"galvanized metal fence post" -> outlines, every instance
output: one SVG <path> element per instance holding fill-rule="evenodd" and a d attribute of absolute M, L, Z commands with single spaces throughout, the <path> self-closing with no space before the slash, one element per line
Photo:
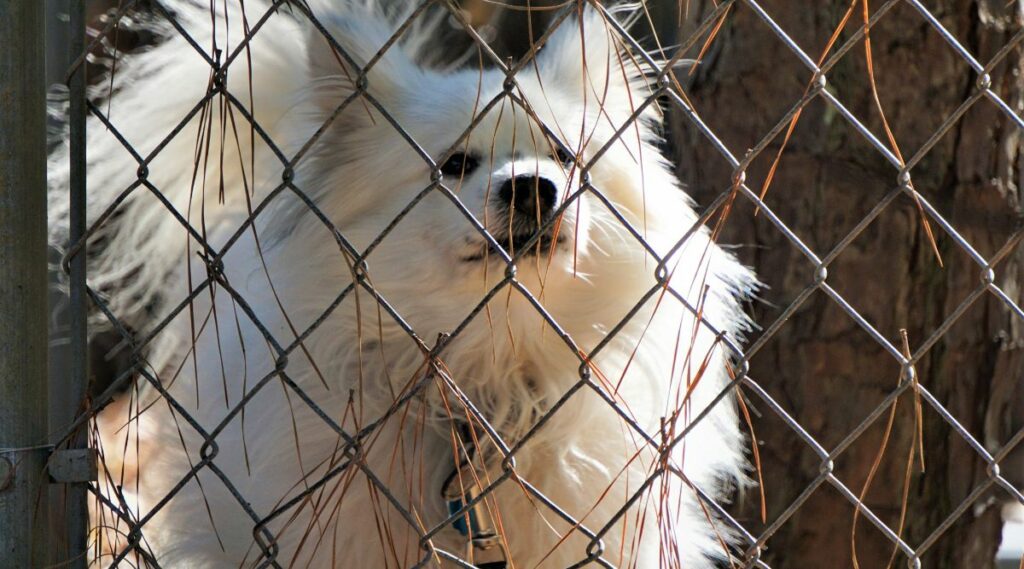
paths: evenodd
<path fill-rule="evenodd" d="M 0 120 L 0 568 L 25 568 L 39 565 L 46 557 L 45 521 L 48 508 L 46 501 L 47 421 L 47 273 L 45 103 L 44 78 L 45 68 L 43 2 L 4 2 L 0 4 Z"/>

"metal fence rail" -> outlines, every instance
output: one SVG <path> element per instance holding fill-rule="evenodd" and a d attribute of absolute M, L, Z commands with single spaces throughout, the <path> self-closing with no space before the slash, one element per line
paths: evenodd
<path fill-rule="evenodd" d="M 83 394 L 86 386 L 85 309 L 91 303 L 105 318 L 131 353 L 131 365 L 102 392 L 90 400 L 90 410 L 74 418 L 52 442 L 71 448 L 82 448 L 86 442 L 86 426 L 91 419 L 136 380 L 147 387 L 185 428 L 195 433 L 202 442 L 198 462 L 162 502 L 140 516 L 129 507 L 127 499 L 103 487 L 104 480 L 88 484 L 94 506 L 116 517 L 105 520 L 121 537 L 117 548 L 102 559 L 103 566 L 115 566 L 121 563 L 159 565 L 149 554 L 145 537 L 147 524 L 163 507 L 175 507 L 167 503 L 191 481 L 199 480 L 200 474 L 216 476 L 252 519 L 257 550 L 248 560 L 259 566 L 285 566 L 288 562 L 279 558 L 273 530 L 305 502 L 318 495 L 327 486 L 359 470 L 377 493 L 416 531 L 422 551 L 418 566 L 426 566 L 440 557 L 460 566 L 471 567 L 463 552 L 451 551 L 435 546 L 431 539 L 503 485 L 519 484 L 531 497 L 586 537 L 590 545 L 580 553 L 579 567 L 590 563 L 608 567 L 615 566 L 602 544 L 616 521 L 627 514 L 632 503 L 658 484 L 660 477 L 673 475 L 668 468 L 658 469 L 633 491 L 632 498 L 624 503 L 615 518 L 600 527 L 592 527 L 586 522 L 574 518 L 554 500 L 515 474 L 515 459 L 519 450 L 562 409 L 565 402 L 581 391 L 592 392 L 603 399 L 648 447 L 665 456 L 680 443 L 703 416 L 691 417 L 692 424 L 665 441 L 662 433 L 645 431 L 617 402 L 598 378 L 593 377 L 589 362 L 613 340 L 618 329 L 613 329 L 606 340 L 585 356 L 572 336 L 545 310 L 542 300 L 516 278 L 515 264 L 525 263 L 529 248 L 540 240 L 539 234 L 512 256 L 506 256 L 499 242 L 462 203 L 458 194 L 441 179 L 440 166 L 444 160 L 431 157 L 412 133 L 361 85 L 337 109 L 324 127 L 295 154 L 290 155 L 268 136 L 268 127 L 256 121 L 242 95 L 227 89 L 227 71 L 246 67 L 247 50 L 269 19 L 289 16 L 305 20 L 318 30 L 353 67 L 355 62 L 305 3 L 276 0 L 265 14 L 248 14 L 247 34 L 223 52 L 213 52 L 176 20 L 175 13 L 153 2 L 154 16 L 165 22 L 169 33 L 182 35 L 195 51 L 188 56 L 202 58 L 210 67 L 210 82 L 204 96 L 167 136 L 167 142 L 180 133 L 208 104 L 224 104 L 245 129 L 251 128 L 257 141 L 279 158 L 280 181 L 261 202 L 251 204 L 251 210 L 221 246 L 216 247 L 207 239 L 204 228 L 179 212 L 162 196 L 162 190 L 148 179 L 148 169 L 165 146 L 137 150 L 118 128 L 118 112 L 131 110 L 107 109 L 101 101 L 102 93 L 87 98 L 85 72 L 87 57 L 80 56 L 68 74 L 71 97 L 70 115 L 72 206 L 71 244 L 62 267 L 71 275 L 71 303 L 77 308 L 72 314 L 77 367 L 72 371 L 73 386 Z M 904 158 L 844 105 L 842 95 L 829 90 L 828 77 L 840 60 L 864 42 L 865 30 L 861 25 L 821 61 L 801 47 L 756 0 L 724 0 L 705 15 L 690 36 L 684 37 L 666 57 L 631 35 L 602 4 L 592 4 L 595 10 L 603 11 L 623 44 L 628 46 L 643 65 L 656 71 L 652 91 L 639 101 L 633 119 L 638 121 L 642 110 L 652 105 L 666 104 L 684 120 L 687 128 L 702 135 L 702 143 L 714 148 L 733 169 L 733 182 L 699 212 L 698 226 L 681 230 L 675 250 L 684 246 L 701 224 L 713 225 L 738 199 L 755 205 L 760 214 L 804 256 L 814 276 L 772 322 L 758 322 L 763 330 L 752 344 L 743 347 L 722 336 L 725 348 L 736 362 L 734 380 L 715 399 L 724 400 L 739 388 L 765 412 L 775 414 L 819 460 L 820 472 L 789 506 L 758 532 L 747 528 L 732 515 L 727 507 L 704 495 L 704 505 L 739 538 L 739 547 L 729 553 L 737 567 L 770 567 L 760 556 L 771 539 L 820 487 L 831 486 L 899 550 L 902 563 L 916 568 L 953 524 L 968 515 L 970 509 L 996 489 L 1009 499 L 1024 505 L 1024 493 L 1002 474 L 999 467 L 1024 439 L 1023 429 L 993 450 L 977 438 L 924 383 L 918 382 L 915 367 L 974 304 L 984 297 L 995 297 L 1024 323 L 1024 312 L 1014 299 L 1016 293 L 1001 289 L 995 275 L 1001 264 L 1018 250 L 1024 232 L 1018 229 L 993 255 L 982 255 L 926 196 L 914 188 L 914 173 L 930 150 L 976 105 L 992 104 L 1024 132 L 1024 123 L 1017 102 L 1007 101 L 991 88 L 991 72 L 1008 58 L 1019 56 L 1024 31 L 1019 32 L 989 61 L 979 61 L 937 17 L 919 0 L 890 0 L 872 9 L 872 24 L 884 19 L 896 5 L 905 5 L 917 11 L 928 25 L 945 40 L 960 60 L 972 70 L 976 80 L 960 107 L 944 120 L 923 146 Z M 121 195 L 123 199 L 135 192 L 146 193 L 165 203 L 167 216 L 174 216 L 200 252 L 208 275 L 204 281 L 192 283 L 187 297 L 168 299 L 174 307 L 160 322 L 153 322 L 140 334 L 109 307 L 111 291 L 88 286 L 85 279 L 86 242 L 97 237 L 112 220 L 117 202 L 86 226 L 85 213 L 85 122 L 89 115 L 122 143 L 124 151 L 133 155 L 139 173 Z M 921 214 L 976 266 L 977 287 L 911 353 L 876 329 L 829 281 L 829 265 L 894 202 L 907 197 L 920 206 Z M 767 378 L 751 378 L 749 361 L 772 340 L 775 334 L 815 293 L 825 294 L 891 357 L 901 370 L 899 381 L 878 405 L 834 447 L 822 444 L 762 385 Z M 777 143 L 801 111 L 813 104 L 826 104 L 848 128 L 858 133 L 869 146 L 891 166 L 892 188 L 850 232 L 830 250 L 817 250 L 798 236 L 761 196 L 758 189 L 747 186 L 746 173 L 751 164 Z M 891 525 L 860 498 L 860 490 L 837 477 L 833 464 L 869 428 L 878 427 L 899 397 L 909 395 L 920 398 L 921 404 L 935 413 L 972 449 L 987 468 L 987 479 L 977 485 L 923 541 L 911 543 L 901 537 L 900 529 Z M 437 338 L 422 336 L 374 285 L 368 267 L 373 260 L 373 252 L 427 195 L 442 194 L 461 212 L 483 240 L 492 244 L 509 269 L 468 311 L 464 321 Z M 531 303 L 550 328 L 552 340 L 565 343 L 565 358 L 574 358 L 579 367 L 579 379 L 543 416 L 537 417 L 534 427 L 519 440 L 506 440 L 473 401 L 464 396 L 449 376 L 445 361 L 446 352 L 473 322 L 486 318 L 486 307 L 497 295 L 511 292 Z M 501 472 L 477 495 L 442 524 L 422 529 L 416 514 L 394 495 L 383 473 L 372 471 L 360 457 L 367 446 L 387 423 L 402 413 L 405 405 L 419 397 L 437 381 L 444 384 L 461 398 L 472 422 L 495 441 L 501 456 Z M 331 121 L 349 105 L 371 105 L 416 151 L 435 174 L 431 180 L 425 180 L 423 190 L 368 247 L 358 249 L 294 180 L 295 169 L 308 158 L 307 152 L 323 135 Z M 806 68 L 809 87 L 766 135 L 746 152 L 728 147 L 691 104 L 674 74 L 680 59 L 699 47 L 733 10 L 746 10 L 760 20 Z M 300 202 L 320 220 L 352 267 L 353 282 L 338 293 L 335 301 L 307 328 L 292 331 L 291 340 L 263 327 L 255 310 L 223 273 L 224 258 L 275 199 L 284 194 Z M 428 373 L 398 398 L 388 412 L 365 423 L 358 431 L 345 428 L 288 374 L 288 358 L 305 358 L 303 340 L 313 334 L 339 305 L 357 294 L 374 301 L 374 309 L 404 330 L 410 342 L 422 352 Z M 274 354 L 274 370 L 250 383 L 246 397 L 234 404 L 221 423 L 211 427 L 194 421 L 189 403 L 177 400 L 168 390 L 166 383 L 150 366 L 145 353 L 173 319 L 185 317 L 200 296 L 213 293 L 227 295 L 245 317 L 253 321 Z M 337 453 L 338 461 L 307 483 L 304 489 L 266 515 L 252 509 L 247 491 L 221 469 L 215 460 L 220 452 L 217 436 L 242 413 L 253 398 L 276 383 L 281 384 L 295 406 L 305 406 L 320 419 L 319 427 L 333 431 L 343 443 Z M 493 100 L 480 102 L 480 115 L 507 100 L 514 100 L 524 109 L 530 109 L 530 101 L 517 100 L 518 77 L 530 71 L 536 49 L 519 60 L 503 60 L 466 20 L 465 13 L 451 2 L 428 0 L 409 12 L 408 18 L 381 50 L 370 58 L 370 64 L 358 72 L 363 79 L 386 51 L 393 48 L 414 23 L 433 9 L 449 10 L 451 18 L 479 50 L 480 59 L 506 76 L 506 90 Z M 688 305 L 687 299 L 667 286 L 668 257 L 647 249 L 657 262 L 651 269 L 659 280 L 633 311 L 665 289 L 701 319 L 700 307 Z M 78 525 L 78 533 L 70 531 L 69 552 L 86 549 L 84 518 L 88 517 L 84 496 L 72 494 L 70 500 L 77 513 L 69 514 L 69 523 Z M 93 37 L 87 51 L 97 52 L 118 30 L 118 19 L 129 13 L 136 2 L 126 1 Z M 585 179 L 577 194 L 560 206 L 562 212 L 572 207 L 579 195 L 588 194 L 602 198 L 601 189 L 587 179 L 591 168 L 602 159 L 601 150 L 589 162 L 576 164 Z M 29 444 L 35 435 L 14 435 L 0 440 L 0 446 L 23 446 Z M 626 233 L 645 246 L 643 233 L 619 215 Z M 2 380 L 24 375 L 40 377 L 40 370 L 4 370 Z M 477 123 L 468 125 L 459 140 L 454 142 L 444 157 L 453 154 Z M 552 125 L 541 125 L 547 135 L 568 150 Z M 571 20 L 572 11 L 564 11 L 554 18 L 553 28 Z M 20 320 L 13 320 L 15 326 L 2 328 L 8 337 L 23 330 Z M 77 11 L 71 22 L 83 33 L 84 12 Z M 4 516 L 0 518 L 0 535 L 15 523 Z M 10 208 L 0 208 L 0 227 L 6 224 Z M 627 136 L 631 123 L 619 127 L 616 137 Z M 0 471 L 0 505 L 9 493 L 3 492 L 3 477 Z M 1 512 L 22 512 L 27 505 L 16 510 L 0 506 Z M 538 33 L 537 44 L 543 44 L 549 37 Z M 0 386 L 7 395 L 10 381 L 2 381 Z M 0 467 L 9 449 L 0 449 Z M 29 401 L 18 388 L 16 400 Z M 17 21 L 8 17 L 0 17 L 0 24 Z M 78 556 L 75 564 L 84 565 L 85 556 Z M 0 165 L 0 177 L 11 172 Z M 81 45 L 80 38 L 73 37 L 71 45 Z M 0 270 L 13 266 L 0 261 Z M 37 304 L 25 303 L 29 313 Z M 0 237 L 9 234 L 1 227 Z M 7 27 L 19 30 L 19 23 Z M 7 151 L 0 146 L 0 158 Z M 0 435 L 7 437 L 7 432 L 0 428 Z M 35 104 L 42 105 L 40 93 Z M 548 226 L 557 223 L 553 217 Z M 37 408 L 26 412 L 36 414 Z"/>

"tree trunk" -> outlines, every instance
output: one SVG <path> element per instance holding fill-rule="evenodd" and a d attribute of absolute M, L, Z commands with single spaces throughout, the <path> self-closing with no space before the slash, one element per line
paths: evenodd
<path fill-rule="evenodd" d="M 897 387 L 901 365 L 826 293 L 816 289 L 750 360 L 750 376 L 830 453 Z M 910 352 L 919 350 L 982 282 L 984 271 L 933 218 L 929 220 L 943 264 L 937 262 L 913 197 L 901 192 L 828 266 L 827 283 L 894 346 L 901 348 L 900 329 L 908 330 Z M 835 109 L 819 96 L 806 106 L 765 199 L 768 207 L 821 259 L 831 252 L 882 199 L 898 188 L 898 171 Z M 994 259 L 1020 231 L 1021 129 L 1002 109 L 983 97 L 965 113 L 911 171 L 913 186 L 987 260 Z M 918 380 L 989 453 L 996 454 L 1024 424 L 1024 322 L 990 290 L 968 307 L 916 363 Z M 686 94 L 703 120 L 738 158 L 757 145 L 801 98 L 812 74 L 746 3 L 736 3 L 696 72 L 686 77 Z M 985 462 L 927 401 L 923 403 L 924 474 L 915 460 L 902 539 L 919 554 L 923 568 L 992 568 L 1001 528 L 999 507 L 1011 494 L 994 486 L 981 493 L 936 540 L 930 537 L 972 492 L 990 481 Z M 976 89 L 978 75 L 910 3 L 897 3 L 870 32 L 878 97 L 904 157 L 909 160 Z M 721 242 L 740 245 L 738 255 L 755 269 L 767 286 L 751 310 L 762 329 L 751 336 L 756 341 L 814 281 L 815 267 L 749 199 L 740 196 L 724 225 Z M 744 525 L 757 537 L 820 478 L 823 460 L 749 388 L 767 501 L 767 525 L 760 522 L 758 490 L 748 491 L 734 509 Z M 853 568 L 850 539 L 855 507 L 825 480 L 767 542 L 761 558 L 773 568 Z M 1020 6 L 1002 1 L 939 0 L 926 3 L 937 20 L 985 66 L 1022 27 Z M 899 526 L 903 481 L 915 432 L 912 390 L 899 399 L 891 436 L 864 503 L 895 532 Z M 681 177 L 701 204 L 708 204 L 731 186 L 733 169 L 698 130 L 676 111 L 671 135 Z M 762 7 L 813 60 L 820 56 L 849 3 L 764 0 Z M 863 41 L 827 73 L 828 90 L 889 147 L 871 91 Z M 888 409 L 834 461 L 834 476 L 859 496 L 882 444 Z M 991 72 L 991 89 L 1017 113 L 1024 107 L 1021 51 L 1018 45 Z M 886 568 L 894 544 L 861 515 L 856 534 L 859 567 Z M 1013 245 L 994 267 L 995 284 L 1019 304 L 1024 282 L 1024 252 Z M 748 186 L 758 193 L 783 140 L 778 134 L 745 171 Z M 1000 473 L 1019 490 L 1024 462 L 1020 447 L 999 462 Z M 717 3 L 705 0 L 688 1 L 682 41 Z M 859 4 L 838 46 L 864 23 Z M 907 558 L 900 553 L 894 566 L 907 567 Z M 695 58 L 703 41 L 687 54 Z"/>

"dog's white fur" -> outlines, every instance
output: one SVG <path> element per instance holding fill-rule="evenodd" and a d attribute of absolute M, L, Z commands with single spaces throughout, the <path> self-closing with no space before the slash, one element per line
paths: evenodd
<path fill-rule="evenodd" d="M 451 414 L 465 420 L 466 412 L 440 377 L 447 374 L 507 443 L 516 445 L 546 411 L 580 381 L 580 356 L 590 359 L 590 381 L 657 441 L 671 439 L 703 413 L 728 382 L 728 355 L 716 333 L 680 301 L 684 300 L 732 342 L 747 324 L 738 301 L 755 286 L 752 275 L 700 229 L 680 248 L 672 249 L 698 219 L 657 145 L 658 108 L 649 105 L 593 163 L 590 181 L 608 203 L 586 190 L 565 211 L 554 251 L 521 259 L 515 276 L 582 352 L 576 355 L 521 292 L 504 287 L 440 354 L 444 374 L 427 374 L 425 353 L 364 287 L 357 287 L 284 359 L 272 344 L 287 348 L 360 274 L 428 346 L 457 327 L 507 272 L 497 253 L 467 262 L 484 249 L 483 239 L 456 204 L 438 190 L 428 192 L 371 251 L 362 274 L 331 232 L 290 187 L 276 193 L 252 226 L 236 232 L 282 180 L 281 162 L 235 107 L 230 114 L 215 96 L 203 122 L 199 113 L 147 163 L 146 180 L 219 251 L 235 236 L 223 259 L 223 273 L 180 311 L 179 304 L 210 275 L 199 245 L 148 187 L 136 187 L 102 224 L 89 270 L 90 286 L 103 293 L 110 312 L 145 337 L 168 316 L 170 321 L 145 348 L 145 368 L 182 407 L 173 410 L 150 385 L 130 404 L 99 417 L 106 459 L 138 474 L 124 485 L 125 507 L 144 520 L 142 545 L 165 567 L 221 567 L 258 564 L 254 524 L 344 462 L 344 442 L 285 382 L 293 382 L 346 432 L 355 433 L 381 416 L 409 386 L 427 377 L 428 386 L 365 439 L 355 465 L 268 523 L 281 565 L 358 568 L 410 567 L 425 556 L 412 525 L 369 480 L 367 470 L 427 529 L 445 518 L 440 486 L 453 467 Z M 620 567 L 713 567 L 730 535 L 699 503 L 694 487 L 720 499 L 744 476 L 743 442 L 731 395 L 721 399 L 663 460 L 591 386 L 583 386 L 515 454 L 515 474 L 603 538 L 605 560 Z M 478 111 L 503 90 L 504 74 L 475 66 L 438 72 L 417 63 L 429 59 L 431 24 L 412 25 L 406 38 L 379 57 L 367 75 L 370 100 L 356 96 L 297 164 L 293 182 L 357 250 L 362 252 L 431 181 L 430 167 L 375 106 L 386 110 L 435 160 L 454 144 Z M 595 9 L 557 29 L 532 65 L 519 74 L 514 92 L 587 163 L 624 126 L 651 91 L 640 68 Z M 353 91 L 357 73 L 302 16 L 272 15 L 228 71 L 228 89 L 290 159 Z M 173 31 L 162 45 L 118 61 L 109 109 L 112 124 L 142 156 L 149 156 L 206 93 L 210 67 Z M 467 211 L 496 235 L 509 223 L 493 207 L 495 188 L 514 171 L 534 173 L 558 182 L 561 199 L 580 190 L 579 168 L 562 169 L 551 157 L 553 148 L 530 115 L 507 98 L 489 110 L 460 147 L 483 158 L 477 172 L 442 179 Z M 514 567 L 567 567 L 587 557 L 588 540 L 512 478 L 498 487 L 486 504 L 503 530 Z M 368 63 L 405 17 L 385 14 L 380 6 L 310 1 L 313 12 L 357 65 Z M 89 219 L 93 224 L 137 178 L 138 166 L 109 130 L 93 119 L 89 124 Z M 171 4 L 179 21 L 204 49 L 234 49 L 244 34 L 237 1 L 211 22 L 208 2 L 182 0 Z M 260 388 L 217 434 L 213 460 L 166 503 L 160 502 L 200 461 L 201 439 L 181 411 L 210 433 L 256 386 Z M 55 154 L 51 205 L 54 242 L 66 240 L 64 149 Z M 673 253 L 665 266 L 671 289 L 657 287 L 658 264 L 612 212 L 609 203 L 659 255 Z M 465 540 L 450 527 L 433 536 L 433 546 L 462 554 Z M 604 527 L 658 468 L 663 473 L 613 525 Z M 112 467 L 103 491 L 116 503 L 122 472 Z M 645 296 L 643 305 L 598 353 L 590 354 Z M 245 2 L 251 27 L 267 9 L 263 2 Z M 111 552 L 127 542 L 99 529 Z M 245 507 L 228 491 L 218 472 L 239 491 Z M 502 470 L 492 458 L 491 478 Z"/>

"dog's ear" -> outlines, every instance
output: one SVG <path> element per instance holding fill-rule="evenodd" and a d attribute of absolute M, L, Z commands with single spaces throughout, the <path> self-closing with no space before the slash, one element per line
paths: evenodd
<path fill-rule="evenodd" d="M 542 77 L 566 85 L 590 83 L 595 87 L 602 86 L 607 82 L 624 84 L 623 65 L 629 59 L 622 46 L 622 42 L 603 14 L 586 5 L 582 10 L 573 7 L 572 12 L 563 19 L 556 18 L 555 23 L 557 27 L 539 53 L 538 62 Z"/>
<path fill-rule="evenodd" d="M 402 94 L 417 84 L 424 73 L 423 69 L 417 65 L 402 41 L 392 41 L 396 26 L 392 25 L 387 17 L 369 13 L 346 13 L 321 20 L 327 35 L 315 27 L 310 31 L 308 53 L 310 73 L 313 87 L 312 95 L 318 107 L 326 113 L 331 113 L 348 97 L 360 90 L 387 106 L 401 99 Z M 388 48 L 378 54 L 386 44 Z"/>
<path fill-rule="evenodd" d="M 608 18 L 618 18 L 617 14 L 607 15 L 587 6 L 583 10 L 562 20 L 542 48 L 537 61 L 541 76 L 547 85 L 556 85 L 576 90 L 582 95 L 584 89 L 599 95 L 609 89 L 626 90 L 643 79 L 644 74 L 639 68 L 636 60 L 630 57 L 622 40 Z"/>

